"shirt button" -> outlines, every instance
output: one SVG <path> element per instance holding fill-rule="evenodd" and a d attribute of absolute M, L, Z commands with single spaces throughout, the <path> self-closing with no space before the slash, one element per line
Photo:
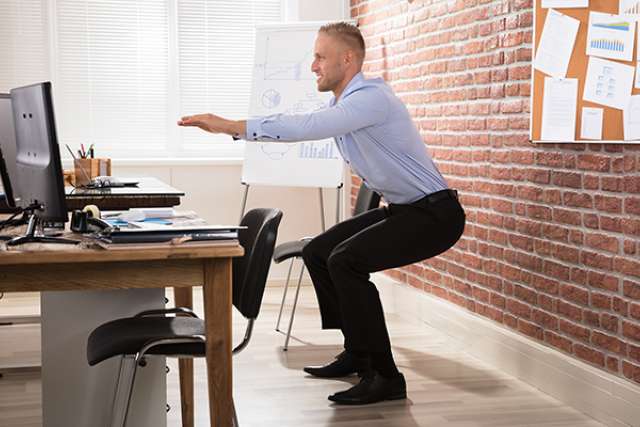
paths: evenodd
<path fill-rule="evenodd" d="M 257 135 L 257 133 L 254 132 L 253 135 L 255 138 Z"/>

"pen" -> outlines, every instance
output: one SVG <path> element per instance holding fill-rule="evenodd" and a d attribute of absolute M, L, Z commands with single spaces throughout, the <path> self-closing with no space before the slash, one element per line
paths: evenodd
<path fill-rule="evenodd" d="M 92 143 L 89 147 L 88 151 L 90 158 L 94 158 L 94 144 Z"/>
<path fill-rule="evenodd" d="M 80 157 L 85 158 L 86 158 L 86 152 L 83 144 L 81 143 L 82 156 Z"/>
<path fill-rule="evenodd" d="M 74 160 L 76 160 L 76 157 L 71 149 L 68 145 L 69 144 L 65 144 L 66 147 L 69 152 Z"/>

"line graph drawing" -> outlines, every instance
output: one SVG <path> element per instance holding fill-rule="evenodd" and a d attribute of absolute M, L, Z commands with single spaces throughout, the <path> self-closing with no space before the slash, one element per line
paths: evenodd
<path fill-rule="evenodd" d="M 326 107 L 326 103 L 317 97 L 316 93 L 307 92 L 305 98 L 297 100 L 291 107 L 284 111 L 285 114 L 296 114 L 312 112 L 320 110 Z"/>
<path fill-rule="evenodd" d="M 315 80 L 311 69 L 311 65 L 313 58 L 313 49 L 309 48 L 302 51 L 295 49 L 281 49 L 281 46 L 286 45 L 290 42 L 291 34 L 271 33 L 266 38 L 266 44 L 264 66 L 264 81 L 277 80 Z"/>

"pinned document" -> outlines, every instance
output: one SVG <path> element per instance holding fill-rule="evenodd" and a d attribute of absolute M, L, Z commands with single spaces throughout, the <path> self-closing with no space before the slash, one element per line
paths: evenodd
<path fill-rule="evenodd" d="M 581 134 L 581 138 L 591 140 L 602 140 L 603 116 L 603 108 L 598 108 L 582 107 Z"/>
<path fill-rule="evenodd" d="M 640 95 L 630 96 L 629 105 L 623 111 L 624 133 L 624 139 L 629 141 L 632 140 L 640 140 Z"/>
<path fill-rule="evenodd" d="M 542 132 L 541 136 L 543 140 L 548 141 L 570 142 L 575 140 L 576 126 L 577 103 L 578 83 L 578 79 L 570 79 L 546 77 L 545 80 L 542 119 Z"/>
<path fill-rule="evenodd" d="M 542 8 L 585 8 L 589 6 L 589 0 L 542 0 Z"/>
<path fill-rule="evenodd" d="M 627 16 L 615 15 L 597 12 L 590 12 L 589 17 L 589 23 L 586 50 L 587 55 L 626 61 L 631 61 L 633 58 L 633 53 L 635 42 L 635 36 L 636 24 L 635 20 Z"/>
<path fill-rule="evenodd" d="M 534 61 L 534 67 L 544 73 L 553 77 L 566 77 L 568 66 L 573 51 L 578 30 L 580 25 L 580 21 L 551 9 L 548 13 Z"/>
<path fill-rule="evenodd" d="M 634 67 L 603 59 L 592 57 L 589 60 L 583 98 L 584 100 L 604 105 L 622 110 L 627 107 L 632 90 L 634 75 Z"/>

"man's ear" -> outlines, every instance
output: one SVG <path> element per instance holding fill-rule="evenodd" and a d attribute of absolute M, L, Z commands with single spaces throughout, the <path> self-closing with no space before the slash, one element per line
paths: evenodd
<path fill-rule="evenodd" d="M 345 51 L 345 54 L 344 59 L 345 65 L 349 65 L 355 61 L 355 54 L 353 50 L 348 49 L 348 50 Z"/>

